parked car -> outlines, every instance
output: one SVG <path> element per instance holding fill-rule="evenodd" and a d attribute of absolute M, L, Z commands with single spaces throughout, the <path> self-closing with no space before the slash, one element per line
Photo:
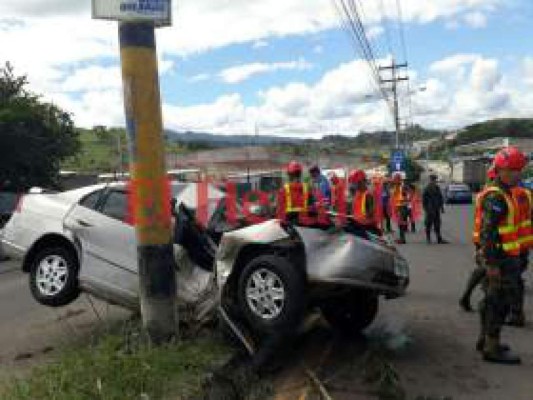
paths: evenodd
<path fill-rule="evenodd" d="M 469 186 L 465 184 L 449 184 L 446 188 L 444 196 L 446 204 L 457 203 L 464 203 L 471 204 L 473 200 L 473 193 Z"/>
<path fill-rule="evenodd" d="M 351 332 L 357 332 L 367 327 L 374 319 L 378 311 L 379 297 L 394 298 L 403 296 L 409 281 L 408 263 L 389 242 L 362 229 L 336 229 L 332 226 L 309 227 L 295 226 L 273 219 L 246 227 L 230 225 L 224 217 L 224 194 L 213 187 L 209 188 L 208 223 L 205 227 L 197 222 L 194 212 L 197 191 L 195 183 L 172 188 L 176 201 L 176 231 L 174 237 L 176 254 L 181 254 L 178 271 L 178 301 L 208 302 L 211 311 L 219 309 L 237 330 L 245 329 L 260 336 L 295 328 L 308 310 L 319 307 L 332 325 Z M 22 269 L 29 274 L 30 288 L 35 299 L 43 305 L 58 306 L 70 304 L 83 290 L 109 302 L 134 309 L 139 307 L 136 242 L 134 227 L 126 223 L 127 187 L 121 184 L 95 186 L 63 194 L 26 196 L 20 210 L 7 225 L 5 241 L 12 252 L 23 259 Z M 192 287 L 199 287 L 194 296 L 183 296 Z"/>
<path fill-rule="evenodd" d="M 533 178 L 530 178 L 523 181 L 523 183 L 524 187 L 529 188 L 527 189 L 533 190 Z"/>

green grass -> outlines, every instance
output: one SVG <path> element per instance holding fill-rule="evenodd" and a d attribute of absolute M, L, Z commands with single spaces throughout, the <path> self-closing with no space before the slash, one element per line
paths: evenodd
<path fill-rule="evenodd" d="M 210 337 L 183 341 L 161 347 L 153 347 L 148 345 L 138 330 L 119 334 L 109 334 L 82 348 L 66 350 L 55 362 L 35 368 L 27 377 L 14 381 L 0 389 L 0 399 L 5 400 L 120 400 L 138 399 L 145 400 L 169 399 L 176 400 L 198 398 L 206 374 L 215 366 L 226 360 L 229 354 L 229 349 Z"/>

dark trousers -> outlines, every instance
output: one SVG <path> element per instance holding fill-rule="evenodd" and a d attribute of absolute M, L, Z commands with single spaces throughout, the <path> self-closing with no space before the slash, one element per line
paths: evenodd
<path fill-rule="evenodd" d="M 501 261 L 499 266 L 501 277 L 498 283 L 491 282 L 488 277 L 484 277 L 483 288 L 485 295 L 480 304 L 481 336 L 485 337 L 488 336 L 494 338 L 499 339 L 502 327 L 513 305 L 516 304 L 520 291 L 521 273 L 521 263 L 519 257 L 510 257 Z"/>
<path fill-rule="evenodd" d="M 438 240 L 442 239 L 441 232 L 441 215 L 438 209 L 437 211 L 426 211 L 425 222 L 426 235 L 429 241 L 430 239 L 432 229 L 433 229 Z"/>

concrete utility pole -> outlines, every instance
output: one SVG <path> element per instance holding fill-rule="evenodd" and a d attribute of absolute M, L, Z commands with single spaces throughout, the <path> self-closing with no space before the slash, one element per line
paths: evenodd
<path fill-rule="evenodd" d="M 379 67 L 379 71 L 391 70 L 392 79 L 380 79 L 381 83 L 391 83 L 392 85 L 391 92 L 392 90 L 393 98 L 394 119 L 395 125 L 395 149 L 399 149 L 400 145 L 400 138 L 399 138 L 401 129 L 399 112 L 398 95 L 397 86 L 398 82 L 402 81 L 406 81 L 410 78 L 406 77 L 399 77 L 397 71 L 408 67 L 408 63 L 400 64 L 396 64 L 393 58 L 390 66 L 385 66 Z"/>
<path fill-rule="evenodd" d="M 165 157 L 160 94 L 155 41 L 154 22 L 120 22 L 119 33 L 127 129 L 130 140 L 130 167 L 132 179 L 134 218 L 137 231 L 141 310 L 144 326 L 153 342 L 159 343 L 170 340 L 177 332 L 176 291 L 176 279 L 172 246 L 169 186 L 166 178 Z"/>

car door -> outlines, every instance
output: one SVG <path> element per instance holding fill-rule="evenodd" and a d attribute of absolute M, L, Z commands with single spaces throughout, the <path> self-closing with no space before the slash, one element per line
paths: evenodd
<path fill-rule="evenodd" d="M 82 267 L 80 273 L 80 280 L 83 286 L 87 286 L 92 291 L 97 290 L 100 296 L 113 301 L 130 303 L 137 297 L 138 287 L 136 240 L 134 227 L 126 223 L 127 211 L 127 194 L 123 188 L 108 188 L 102 193 L 96 204 L 90 199 L 84 199 L 72 209 L 65 221 L 66 228 L 72 231 L 81 249 Z"/>

